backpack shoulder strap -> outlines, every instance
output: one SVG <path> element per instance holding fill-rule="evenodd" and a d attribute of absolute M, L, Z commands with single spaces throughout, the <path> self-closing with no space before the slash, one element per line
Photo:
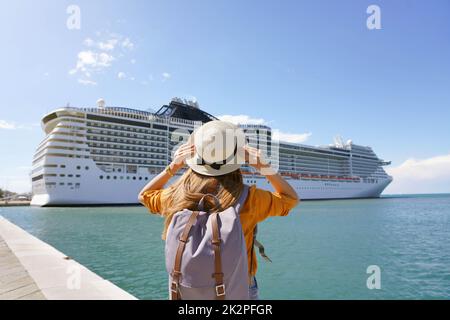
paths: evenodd
<path fill-rule="evenodd" d="M 241 194 L 239 198 L 234 206 L 237 213 L 239 214 L 248 196 L 249 190 L 249 186 L 245 184 L 243 184 L 243 188 Z"/>

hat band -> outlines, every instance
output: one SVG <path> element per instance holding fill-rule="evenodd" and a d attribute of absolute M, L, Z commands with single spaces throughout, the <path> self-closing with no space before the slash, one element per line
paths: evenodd
<path fill-rule="evenodd" d="M 216 170 L 220 170 L 221 166 L 225 164 L 234 158 L 237 152 L 237 144 L 236 142 L 233 154 L 230 155 L 230 156 L 223 160 L 218 162 L 210 163 L 209 163 L 206 161 L 200 155 L 200 159 L 201 161 L 199 165 L 208 165 L 212 168 Z"/>

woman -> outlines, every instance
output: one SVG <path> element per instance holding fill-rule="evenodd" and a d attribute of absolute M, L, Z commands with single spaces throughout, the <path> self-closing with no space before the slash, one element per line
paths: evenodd
<path fill-rule="evenodd" d="M 180 146 L 174 155 L 173 160 L 166 169 L 150 181 L 139 193 L 139 201 L 151 211 L 165 217 L 165 223 L 162 238 L 166 238 L 167 229 L 174 214 L 184 209 L 199 210 L 198 203 L 205 194 L 213 194 L 219 199 L 220 206 L 216 205 L 210 198 L 206 198 L 204 209 L 212 212 L 222 210 L 234 205 L 240 195 L 243 188 L 243 180 L 239 165 L 236 160 L 239 150 L 237 141 L 233 147 L 227 147 L 219 152 L 213 152 L 213 157 L 219 157 L 222 162 L 209 158 L 207 162 L 205 152 L 212 140 L 213 136 L 224 134 L 226 130 L 233 130 L 243 136 L 243 131 L 233 124 L 222 121 L 212 121 L 205 124 L 191 136 L 191 141 Z M 240 212 L 240 219 L 245 239 L 248 259 L 249 293 L 251 299 L 258 299 L 258 288 L 256 280 L 257 264 L 256 256 L 253 247 L 253 235 L 256 224 L 271 216 L 286 216 L 298 203 L 299 199 L 294 189 L 278 174 L 269 169 L 270 165 L 265 163 L 260 150 L 245 145 L 242 148 L 245 153 L 245 161 L 266 177 L 276 192 L 272 192 L 257 188 L 253 185 L 249 188 L 248 195 Z M 188 168 L 178 180 L 164 190 L 165 183 L 187 164 Z M 236 137 L 231 137 L 234 142 Z"/>

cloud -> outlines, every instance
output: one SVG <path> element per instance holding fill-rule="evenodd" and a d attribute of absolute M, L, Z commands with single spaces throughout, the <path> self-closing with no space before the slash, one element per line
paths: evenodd
<path fill-rule="evenodd" d="M 0 120 L 0 129 L 10 130 L 25 129 L 29 130 L 39 126 L 41 125 L 39 123 L 27 124 L 17 124 L 17 123 L 4 120 Z"/>
<path fill-rule="evenodd" d="M 171 78 L 171 74 L 166 72 L 162 73 L 163 82 Z"/>
<path fill-rule="evenodd" d="M 272 138 L 273 140 L 277 140 L 294 143 L 303 143 L 307 141 L 312 134 L 311 132 L 299 134 L 281 132 L 280 130 L 276 129 L 274 129 Z"/>
<path fill-rule="evenodd" d="M 128 76 L 125 72 L 120 71 L 122 72 L 118 72 L 117 77 L 118 79 L 123 80 L 127 80 L 134 81 L 135 79 L 136 78 L 132 76 Z"/>
<path fill-rule="evenodd" d="M 81 78 L 77 80 L 78 82 L 79 83 L 85 85 L 90 85 L 94 86 L 97 85 L 97 82 L 96 82 L 92 80 L 86 79 L 81 79 Z"/>
<path fill-rule="evenodd" d="M 251 118 L 249 115 L 222 115 L 217 117 L 221 120 L 231 122 L 240 125 L 269 125 L 269 122 L 262 118 Z M 272 140 L 278 140 L 287 142 L 298 143 L 302 143 L 308 140 L 312 133 L 305 133 L 299 134 L 289 133 L 283 132 L 277 129 L 272 129 Z"/>
<path fill-rule="evenodd" d="M 450 192 L 450 152 L 449 154 L 436 156 L 425 159 L 418 159 L 412 158 L 408 159 L 398 166 L 394 167 L 388 167 L 385 169 L 387 173 L 393 177 L 393 181 L 386 190 L 386 193 L 422 193 L 445 192 Z"/>
<path fill-rule="evenodd" d="M 83 45 L 87 47 L 92 48 L 98 49 L 102 51 L 112 51 L 119 47 L 125 50 L 130 50 L 134 49 L 135 45 L 130 39 L 119 34 L 110 33 L 105 36 L 100 32 L 95 34 L 98 37 L 103 37 L 103 39 L 96 41 L 89 37 L 83 41 Z"/>
<path fill-rule="evenodd" d="M 132 50 L 134 47 L 134 42 L 133 44 L 129 38 L 125 38 L 121 44 L 122 47 L 126 49 Z"/>
<path fill-rule="evenodd" d="M 80 84 L 87 85 L 96 85 L 97 81 L 91 79 L 94 75 L 102 73 L 112 66 L 114 62 L 125 56 L 126 53 L 134 48 L 134 44 L 130 39 L 119 34 L 96 32 L 96 40 L 89 37 L 84 40 L 83 43 L 84 49 L 78 52 L 76 66 L 69 70 L 69 75 L 79 75 L 77 80 Z"/>
<path fill-rule="evenodd" d="M 120 40 L 116 39 L 112 38 L 114 39 L 110 39 L 104 42 L 100 42 L 99 41 L 98 46 L 100 50 L 110 51 L 114 50 L 115 47 L 119 41 Z"/>
<path fill-rule="evenodd" d="M 135 64 L 136 63 L 136 59 L 131 59 L 130 62 L 131 64 Z"/>
<path fill-rule="evenodd" d="M 0 120 L 0 129 L 12 130 L 17 129 L 17 127 L 15 123 L 6 121 L 7 120 Z"/>
<path fill-rule="evenodd" d="M 103 52 L 96 52 L 89 50 L 85 51 L 78 52 L 78 59 L 75 67 L 69 71 L 69 75 L 80 74 L 88 78 L 90 78 L 92 74 L 100 72 L 106 68 L 110 67 L 115 58 L 111 55 L 107 53 Z M 87 82 L 92 83 L 96 81 L 80 81 L 80 78 L 78 82 L 83 84 Z"/>
<path fill-rule="evenodd" d="M 217 117 L 221 120 L 231 122 L 237 124 L 244 124 L 263 125 L 267 125 L 267 123 L 264 119 L 260 118 L 252 118 L 247 115 L 222 115 Z"/>
<path fill-rule="evenodd" d="M 86 38 L 83 42 L 84 45 L 88 47 L 93 47 L 95 44 L 94 40 L 93 40 L 90 38 Z"/>

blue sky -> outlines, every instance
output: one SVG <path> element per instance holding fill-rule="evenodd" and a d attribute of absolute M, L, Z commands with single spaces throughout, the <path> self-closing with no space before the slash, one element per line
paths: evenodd
<path fill-rule="evenodd" d="M 109 105 L 124 106 L 141 109 L 157 108 L 175 96 L 195 97 L 205 110 L 215 115 L 245 116 L 251 121 L 263 121 L 306 144 L 319 145 L 331 143 L 334 135 L 339 134 L 357 144 L 370 145 L 380 157 L 392 161 L 391 172 L 396 179 L 386 193 L 431 192 L 450 192 L 450 4 L 447 0 L 423 1 L 210 1 L 206 0 L 172 1 L 30 1 L 5 1 L 0 12 L 0 38 L 2 42 L 0 53 L 0 145 L 2 149 L 0 175 L 0 187 L 20 191 L 30 190 L 28 175 L 34 150 L 43 135 L 38 123 L 43 114 L 68 103 L 74 106 L 94 106 L 97 99 L 103 97 Z M 366 9 L 373 3 L 381 8 L 381 30 L 368 30 Z M 74 4 L 80 8 L 81 20 L 80 29 L 68 29 L 66 23 L 70 15 L 66 11 L 68 6 Z"/>

